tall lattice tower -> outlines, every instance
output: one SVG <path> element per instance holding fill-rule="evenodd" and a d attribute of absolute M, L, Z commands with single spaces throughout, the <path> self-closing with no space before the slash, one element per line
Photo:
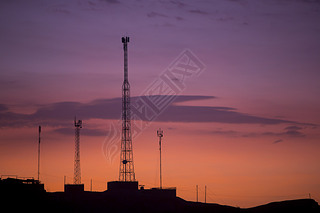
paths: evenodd
<path fill-rule="evenodd" d="M 119 181 L 135 181 L 134 165 L 133 160 L 132 140 L 131 133 L 130 100 L 130 85 L 128 79 L 128 49 L 129 37 L 122 37 L 123 48 L 124 52 L 124 79 L 122 87 L 122 130 L 121 145 L 120 162 L 119 177 Z"/>
<path fill-rule="evenodd" d="M 76 117 L 74 121 L 75 131 L 75 150 L 74 167 L 74 184 L 81 184 L 81 177 L 80 160 L 80 130 L 82 127 L 82 120 L 78 120 L 77 122 Z"/>

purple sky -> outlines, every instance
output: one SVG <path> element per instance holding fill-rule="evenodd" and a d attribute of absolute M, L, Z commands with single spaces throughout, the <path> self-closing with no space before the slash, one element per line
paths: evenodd
<path fill-rule="evenodd" d="M 320 154 L 319 134 L 320 110 L 320 1 L 302 0 L 263 0 L 187 1 L 155 1 L 139 0 L 133 1 L 111 0 L 72 0 L 38 1 L 6 0 L 0 2 L 0 130 L 0 146 L 5 153 L 13 150 L 5 144 L 21 140 L 23 135 L 8 136 L 11 131 L 20 131 L 22 127 L 32 128 L 40 123 L 50 128 L 55 139 L 63 138 L 67 134 L 72 136 L 74 130 L 69 131 L 69 122 L 77 114 L 83 119 L 89 121 L 83 133 L 89 137 L 104 136 L 108 122 L 120 118 L 120 102 L 123 66 L 121 36 L 130 36 L 129 51 L 129 78 L 131 85 L 131 95 L 137 97 L 159 76 L 184 49 L 188 48 L 205 64 L 206 70 L 196 77 L 189 80 L 185 89 L 176 100 L 155 122 L 163 125 L 167 131 L 176 131 L 176 134 L 189 134 L 193 139 L 202 134 L 211 138 L 218 137 L 223 141 L 247 138 L 249 142 L 262 141 L 273 147 L 277 145 L 290 146 L 290 141 L 295 141 L 295 150 L 304 149 L 301 155 L 309 163 L 313 161 L 315 156 L 308 158 L 308 149 Z M 313 177 L 320 177 L 320 167 L 311 167 L 309 173 Z M 308 189 L 313 187 L 316 194 L 320 196 L 319 184 L 312 182 Z M 0 165 L 0 173 L 11 171 Z M 251 152 L 259 151 L 259 147 L 253 147 Z M 146 129 L 146 135 L 155 129 Z M 101 119 L 96 125 L 94 119 Z M 190 180 L 190 185 L 195 183 Z"/>

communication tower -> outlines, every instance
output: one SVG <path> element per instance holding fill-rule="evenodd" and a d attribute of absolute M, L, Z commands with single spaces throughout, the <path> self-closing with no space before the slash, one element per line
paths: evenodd
<path fill-rule="evenodd" d="M 74 167 L 74 184 L 81 184 L 81 177 L 80 160 L 80 130 L 82 127 L 82 120 L 76 120 L 76 117 L 74 121 L 75 131 L 75 150 Z"/>
<path fill-rule="evenodd" d="M 129 37 L 122 37 L 123 48 L 124 52 L 124 79 L 122 87 L 122 128 L 121 145 L 120 162 L 119 177 L 119 181 L 130 182 L 135 180 L 134 166 L 133 159 L 132 139 L 131 134 L 130 99 L 130 85 L 128 79 L 128 49 Z"/>

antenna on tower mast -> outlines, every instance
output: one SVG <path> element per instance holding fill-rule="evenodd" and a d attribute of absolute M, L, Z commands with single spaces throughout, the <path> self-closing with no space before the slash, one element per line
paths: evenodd
<path fill-rule="evenodd" d="M 161 139 L 163 136 L 163 129 L 162 131 L 160 127 L 158 131 L 157 129 L 157 135 L 159 138 L 159 143 L 160 159 L 160 189 L 162 189 L 162 164 L 161 159 L 162 161 L 161 156 Z"/>
<path fill-rule="evenodd" d="M 41 134 L 40 136 L 41 132 L 41 127 L 39 124 L 39 129 L 38 144 L 38 179 L 37 177 L 38 181 L 40 181 L 39 176 L 40 178 L 40 148 Z"/>

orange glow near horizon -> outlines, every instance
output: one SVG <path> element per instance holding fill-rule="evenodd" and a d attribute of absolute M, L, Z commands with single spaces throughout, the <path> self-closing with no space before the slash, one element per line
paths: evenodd
<path fill-rule="evenodd" d="M 317 145 L 312 143 L 308 147 L 302 148 L 299 141 L 292 141 L 292 145 L 288 147 L 282 144 L 270 144 L 269 140 L 265 141 L 260 139 L 254 140 L 246 138 L 227 138 L 220 136 L 212 136 L 204 133 L 198 135 L 191 132 L 181 133 L 180 130 L 187 126 L 204 129 L 198 125 L 180 124 L 153 123 L 137 137 L 133 139 L 136 180 L 147 188 L 159 187 L 159 163 L 158 140 L 155 129 L 160 126 L 164 129 L 163 148 L 163 186 L 168 187 L 177 187 L 177 195 L 187 200 L 195 200 L 195 185 L 199 185 L 199 200 L 204 202 L 204 185 L 208 188 L 208 202 L 245 207 L 254 206 L 273 201 L 286 199 L 307 198 L 309 193 L 317 197 L 319 185 L 315 184 L 320 176 L 320 172 L 315 170 L 318 166 Z M 47 191 L 63 191 L 64 176 L 66 176 L 66 183 L 73 183 L 74 138 L 72 135 L 62 137 L 43 128 L 43 137 L 41 145 L 41 166 L 40 177 Z M 106 191 L 106 182 L 118 179 L 119 163 L 119 153 L 115 155 L 111 164 L 104 155 L 102 148 L 105 137 L 94 137 L 82 136 L 80 142 L 82 183 L 86 184 L 84 189 L 90 191 L 90 182 L 92 178 L 94 191 Z M 37 137 L 31 134 L 34 128 L 20 129 L 18 134 L 26 134 L 26 144 L 22 147 L 12 144 L 2 145 L 0 158 L 1 164 L 1 175 L 14 174 L 22 177 L 27 176 L 36 177 L 37 169 Z M 303 158 L 307 155 L 314 157 L 308 158 Z M 18 131 L 17 128 L 10 133 Z"/>

